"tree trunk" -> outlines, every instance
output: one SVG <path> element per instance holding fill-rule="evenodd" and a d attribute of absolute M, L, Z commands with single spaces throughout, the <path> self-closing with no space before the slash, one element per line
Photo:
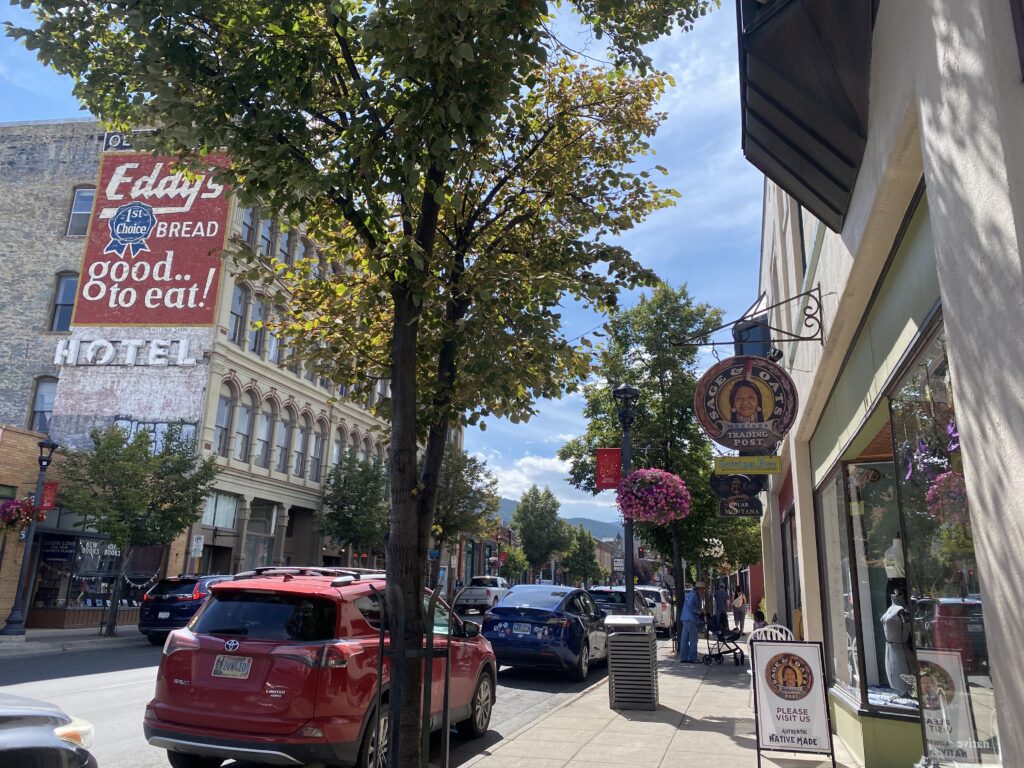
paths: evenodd
<path fill-rule="evenodd" d="M 111 604 L 107 616 L 103 634 L 112 637 L 116 635 L 117 620 L 120 597 L 122 591 L 122 587 L 131 551 L 131 547 L 125 546 L 119 559 L 117 574 L 111 592 Z"/>

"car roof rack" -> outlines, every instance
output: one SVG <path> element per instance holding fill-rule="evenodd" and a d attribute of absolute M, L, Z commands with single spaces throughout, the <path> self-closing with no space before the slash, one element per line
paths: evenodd
<path fill-rule="evenodd" d="M 358 579 L 362 575 L 349 569 L 326 566 L 262 566 L 235 575 L 234 579 L 239 580 L 272 576 L 349 576 Z"/>

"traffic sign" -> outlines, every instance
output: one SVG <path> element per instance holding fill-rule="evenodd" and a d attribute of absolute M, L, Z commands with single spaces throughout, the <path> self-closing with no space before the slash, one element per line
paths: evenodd
<path fill-rule="evenodd" d="M 192 537 L 191 544 L 190 557 L 197 558 L 202 557 L 205 541 L 204 535 L 195 535 Z"/>

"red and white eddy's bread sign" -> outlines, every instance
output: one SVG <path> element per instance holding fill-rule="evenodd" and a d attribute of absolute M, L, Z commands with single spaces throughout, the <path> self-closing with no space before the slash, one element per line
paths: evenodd
<path fill-rule="evenodd" d="M 227 188 L 215 182 L 209 172 L 189 177 L 173 171 L 173 159 L 145 154 L 117 152 L 103 155 L 74 316 L 75 325 L 193 326 L 214 324 L 222 250 L 226 241 L 228 208 Z M 224 156 L 210 156 L 210 166 L 227 164 Z"/>

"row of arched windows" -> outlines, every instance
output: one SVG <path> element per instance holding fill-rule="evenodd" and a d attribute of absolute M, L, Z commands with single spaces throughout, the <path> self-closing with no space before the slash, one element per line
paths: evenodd
<path fill-rule="evenodd" d="M 300 412 L 290 405 L 282 405 L 272 398 L 261 400 L 251 389 L 239 394 L 229 382 L 221 384 L 215 418 L 213 447 L 217 455 L 277 471 L 320 483 L 328 466 L 339 463 L 343 451 L 354 451 L 362 461 L 385 460 L 385 451 L 383 444 L 342 425 L 332 428 L 325 419 L 314 419 L 310 414 Z M 325 465 L 325 453 L 330 443 L 330 465 Z"/>

